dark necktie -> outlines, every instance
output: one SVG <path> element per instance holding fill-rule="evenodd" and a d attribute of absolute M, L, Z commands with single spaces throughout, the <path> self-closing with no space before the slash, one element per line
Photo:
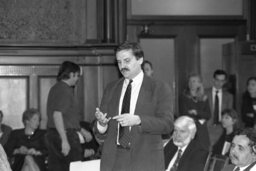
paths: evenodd
<path fill-rule="evenodd" d="M 214 111 L 214 124 L 218 124 L 219 122 L 219 100 L 218 95 L 218 91 L 217 89 L 215 96 Z"/>
<path fill-rule="evenodd" d="M 123 128 L 120 124 L 119 135 L 119 143 L 121 146 L 125 148 L 129 148 L 130 144 L 130 133 L 129 128 L 128 126 L 124 127 Z M 128 113 L 130 112 L 130 107 L 131 91 L 132 86 L 131 88 L 131 86 L 132 80 L 130 80 L 125 93 L 123 100 L 121 114 Z"/>
<path fill-rule="evenodd" d="M 178 153 L 176 159 L 173 165 L 170 170 L 171 171 L 177 171 L 180 159 L 181 159 L 182 154 L 182 150 L 180 149 L 179 148 Z"/>

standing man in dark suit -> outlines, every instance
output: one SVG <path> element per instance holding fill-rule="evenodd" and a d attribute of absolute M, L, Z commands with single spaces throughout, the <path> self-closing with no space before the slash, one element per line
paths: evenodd
<path fill-rule="evenodd" d="M 145 75 L 141 69 L 141 65 L 143 61 L 144 55 L 142 50 L 138 43 L 125 42 L 118 47 L 116 51 L 116 58 L 119 69 L 123 76 L 124 77 L 109 84 L 105 89 L 100 108 L 97 108 L 95 114 L 97 121 L 94 128 L 96 137 L 104 139 L 101 161 L 101 171 L 164 171 L 164 162 L 163 147 L 161 135 L 168 133 L 172 130 L 173 124 L 173 116 L 171 112 L 171 92 L 169 86 L 161 82 L 155 80 Z"/>
<path fill-rule="evenodd" d="M 222 132 L 222 128 L 220 123 L 221 119 L 221 112 L 225 109 L 233 109 L 233 95 L 223 89 L 224 84 L 227 82 L 228 77 L 227 73 L 223 70 L 216 70 L 213 75 L 213 86 L 210 88 L 206 89 L 206 94 L 208 97 L 210 105 L 211 113 L 211 117 L 208 121 L 208 127 L 211 145 L 212 145 L 217 141 L 220 136 Z"/>
<path fill-rule="evenodd" d="M 174 126 L 174 130 L 172 138 L 167 144 L 164 149 L 165 163 L 165 167 L 166 171 L 203 171 L 206 160 L 207 159 L 208 151 L 206 151 L 204 147 L 201 146 L 201 143 L 198 143 L 194 138 L 196 134 L 197 130 L 196 125 L 193 119 L 188 116 L 181 116 L 175 120 Z"/>

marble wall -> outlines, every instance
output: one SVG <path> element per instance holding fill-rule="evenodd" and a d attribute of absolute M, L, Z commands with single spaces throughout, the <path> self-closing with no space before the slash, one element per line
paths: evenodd
<path fill-rule="evenodd" d="M 85 25 L 86 23 L 85 18 L 86 4 L 85 0 L 0 0 L 0 43 L 50 43 L 57 44 L 55 43 L 74 44 L 83 44 L 86 40 L 86 29 Z"/>

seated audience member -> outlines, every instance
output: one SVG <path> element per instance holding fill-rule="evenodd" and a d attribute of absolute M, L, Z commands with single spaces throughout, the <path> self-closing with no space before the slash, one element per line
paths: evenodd
<path fill-rule="evenodd" d="M 247 81 L 247 89 L 246 91 L 243 95 L 242 101 L 241 110 L 242 119 L 245 125 L 245 127 L 251 127 L 251 128 L 255 126 L 256 129 L 256 77 L 250 77 Z"/>
<path fill-rule="evenodd" d="M 28 109 L 23 113 L 22 120 L 24 124 L 25 128 L 21 129 L 13 130 L 6 144 L 5 149 L 10 161 L 12 161 L 11 166 L 13 171 L 19 171 L 23 170 L 32 171 L 42 171 L 46 170 L 45 163 L 46 151 L 47 153 L 44 137 L 45 131 L 38 129 L 40 118 L 40 113 L 35 109 Z"/>
<path fill-rule="evenodd" d="M 256 169 L 256 130 L 252 129 L 246 129 L 235 135 L 235 136 L 233 139 L 230 150 L 230 154 L 229 154 L 231 162 L 236 166 L 232 168 L 230 167 L 229 167 L 224 168 L 225 171 L 228 171 L 228 168 L 232 171 L 255 171 Z"/>
<path fill-rule="evenodd" d="M 154 76 L 153 75 L 153 71 L 154 73 L 153 68 L 153 66 L 151 62 L 146 60 L 144 60 L 141 66 L 143 71 L 145 74 L 146 75 L 150 77 Z"/>
<path fill-rule="evenodd" d="M 11 171 L 11 169 L 8 161 L 7 156 L 1 144 L 0 145 L 0 171 Z"/>
<path fill-rule="evenodd" d="M 80 123 L 81 129 L 81 133 L 83 134 L 85 141 L 82 145 L 83 153 L 84 160 L 89 160 L 96 159 L 100 158 L 99 149 L 99 145 L 94 136 L 92 129 L 93 125 L 90 123 L 85 121 L 81 121 Z"/>
<path fill-rule="evenodd" d="M 3 113 L 0 109 L 0 143 L 3 147 L 5 145 L 12 130 L 12 128 L 2 123 L 3 119 Z"/>
<path fill-rule="evenodd" d="M 195 119 L 197 128 L 197 132 L 196 139 L 198 139 L 198 142 L 202 144 L 202 146 L 207 150 L 211 149 L 210 148 L 210 140 L 206 122 L 210 117 L 211 116 L 210 112 L 210 108 L 207 95 L 204 93 L 204 89 L 201 76 L 197 74 L 191 74 L 188 78 L 188 85 L 184 92 L 180 98 L 179 108 L 179 112 L 183 115 L 186 115 L 191 117 Z"/>
<path fill-rule="evenodd" d="M 198 140 L 195 140 L 195 136 L 197 131 L 196 125 L 194 119 L 191 118 L 187 116 L 182 116 L 178 118 L 177 118 L 174 123 L 174 131 L 171 139 L 164 148 L 165 164 L 165 168 L 167 171 L 171 170 L 172 171 L 203 171 L 206 160 L 208 153 L 201 145 L 201 144 L 196 141 Z"/>
<path fill-rule="evenodd" d="M 224 109 L 222 113 L 221 122 L 222 126 L 224 129 L 224 130 L 221 136 L 215 144 L 213 145 L 212 152 L 213 155 L 228 155 L 229 149 L 232 141 L 235 135 L 236 130 L 238 129 L 238 125 L 239 121 L 238 116 L 235 110 L 231 109 Z"/>

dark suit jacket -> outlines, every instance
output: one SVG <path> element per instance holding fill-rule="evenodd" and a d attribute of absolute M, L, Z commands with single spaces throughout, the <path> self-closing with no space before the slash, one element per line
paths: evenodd
<path fill-rule="evenodd" d="M 224 90 L 221 92 L 223 93 L 222 96 L 222 106 L 221 111 L 225 109 L 233 109 L 233 95 L 228 92 Z M 208 96 L 210 107 L 211 113 L 211 117 L 208 121 L 208 125 L 213 125 L 214 112 L 213 101 L 212 88 L 209 88 L 205 90 L 206 95 Z"/>
<path fill-rule="evenodd" d="M 180 159 L 177 171 L 203 171 L 208 154 L 208 150 L 207 152 L 196 140 L 192 140 L 187 147 L 183 153 L 181 159 Z M 177 146 L 174 145 L 172 140 L 170 140 L 164 149 L 165 163 L 165 169 L 167 169 L 170 162 L 177 151 L 178 150 Z"/>
<path fill-rule="evenodd" d="M 133 126 L 131 129 L 131 137 L 132 135 L 130 154 L 131 152 L 131 161 L 130 166 L 132 171 L 141 171 L 145 170 L 150 171 L 160 171 L 164 170 L 164 164 L 163 145 L 161 135 L 162 134 L 170 133 L 173 126 L 173 116 L 171 112 L 171 94 L 169 86 L 161 82 L 156 81 L 151 78 L 144 76 L 137 102 L 135 110 L 135 114 L 140 116 L 141 120 L 141 126 Z M 115 161 L 116 154 L 117 122 L 114 120 L 110 120 L 107 131 L 104 137 L 104 143 L 101 161 L 101 170 L 108 171 L 112 170 Z M 118 111 L 119 101 L 124 80 L 123 78 L 108 85 L 104 92 L 103 98 L 101 104 L 101 111 L 111 117 L 118 115 Z M 98 138 L 102 138 L 98 132 L 96 127 L 96 135 Z"/>

